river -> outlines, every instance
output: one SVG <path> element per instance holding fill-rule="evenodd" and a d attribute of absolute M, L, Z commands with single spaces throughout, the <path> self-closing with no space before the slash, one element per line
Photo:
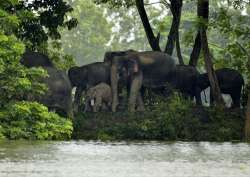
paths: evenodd
<path fill-rule="evenodd" d="M 220 143 L 198 142 L 193 143 L 187 142 L 110 142 L 76 141 L 60 142 L 56 141 L 52 142 L 22 141 L 2 141 L 0 144 L 0 177 L 168 177 L 166 176 L 175 177 L 250 177 L 250 144 L 240 143 Z"/>

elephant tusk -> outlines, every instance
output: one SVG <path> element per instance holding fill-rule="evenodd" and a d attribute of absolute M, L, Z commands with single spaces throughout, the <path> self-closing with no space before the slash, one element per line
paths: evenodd
<path fill-rule="evenodd" d="M 91 99 L 91 106 L 94 106 L 95 104 L 95 100 L 93 99 Z"/>

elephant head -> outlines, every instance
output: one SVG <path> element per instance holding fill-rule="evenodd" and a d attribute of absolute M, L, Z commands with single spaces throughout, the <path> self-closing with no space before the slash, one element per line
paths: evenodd
<path fill-rule="evenodd" d="M 129 54 L 129 53 L 136 52 L 135 50 L 131 49 L 123 51 L 109 51 L 105 53 L 104 58 L 104 62 L 107 63 L 111 64 L 111 60 L 115 57 L 118 56 L 125 56 Z"/>
<path fill-rule="evenodd" d="M 75 66 L 75 67 L 70 68 L 68 72 L 68 74 L 72 87 L 80 87 L 84 88 L 86 87 L 86 83 L 84 81 L 86 80 L 88 71 L 87 68 Z"/>
<path fill-rule="evenodd" d="M 131 83 L 130 82 L 129 110 L 133 112 L 135 109 L 135 103 L 140 89 L 142 85 L 149 87 L 154 87 L 152 88 L 163 86 L 170 79 L 169 76 L 175 69 L 175 63 L 173 59 L 169 55 L 159 52 L 131 52 L 124 56 L 116 56 L 112 58 L 111 63 L 111 75 L 112 101 L 112 111 L 115 112 L 118 104 L 118 97 L 117 93 L 118 83 L 119 79 L 121 79 L 121 75 L 125 70 L 127 73 L 125 76 L 129 79 Z"/>

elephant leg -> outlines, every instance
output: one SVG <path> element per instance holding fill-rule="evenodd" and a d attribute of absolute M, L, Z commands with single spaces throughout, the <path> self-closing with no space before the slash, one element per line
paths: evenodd
<path fill-rule="evenodd" d="M 195 94 L 196 104 L 198 105 L 202 105 L 201 94 L 201 90 L 197 88 L 195 90 Z"/>
<path fill-rule="evenodd" d="M 137 97 L 137 102 L 138 106 L 137 110 L 140 111 L 145 111 L 144 103 L 143 100 L 141 92 L 140 91 Z"/>
<path fill-rule="evenodd" d="M 139 92 L 142 85 L 142 83 L 143 77 L 142 72 L 138 72 L 140 73 L 135 74 L 131 84 L 130 94 L 128 104 L 128 108 L 129 112 L 135 112 L 135 110 L 136 100 Z"/>
<path fill-rule="evenodd" d="M 112 65 L 111 68 L 111 77 L 110 75 L 111 82 L 112 98 L 112 112 L 116 112 L 117 107 L 119 103 L 118 94 L 118 76 L 117 67 L 114 65 Z"/>
<path fill-rule="evenodd" d="M 96 98 L 96 101 L 94 105 L 93 106 L 93 112 L 99 112 L 99 111 L 102 106 L 102 100 L 101 96 L 100 96 Z"/>
<path fill-rule="evenodd" d="M 103 102 L 101 106 L 101 111 L 107 111 L 108 109 L 107 103 Z"/>
<path fill-rule="evenodd" d="M 240 106 L 240 102 L 241 94 L 239 93 L 235 93 L 237 94 L 230 94 L 230 95 L 232 99 L 232 107 L 235 108 L 239 108 Z"/>
<path fill-rule="evenodd" d="M 85 101 L 85 105 L 84 112 L 87 112 L 91 110 L 90 101 L 90 99 L 88 99 Z"/>
<path fill-rule="evenodd" d="M 76 111 L 76 114 L 79 110 L 79 108 L 82 96 L 83 89 L 81 87 L 77 87 L 76 90 L 74 100 L 73 107 L 75 113 Z"/>

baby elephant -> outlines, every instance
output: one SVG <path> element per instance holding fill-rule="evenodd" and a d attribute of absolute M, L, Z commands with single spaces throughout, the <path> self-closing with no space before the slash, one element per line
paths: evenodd
<path fill-rule="evenodd" d="M 101 111 L 105 111 L 111 107 L 112 103 L 112 98 L 111 89 L 109 85 L 105 83 L 101 83 L 89 89 L 88 90 L 86 94 L 86 97 L 85 112 L 88 111 L 98 112 Z"/>

